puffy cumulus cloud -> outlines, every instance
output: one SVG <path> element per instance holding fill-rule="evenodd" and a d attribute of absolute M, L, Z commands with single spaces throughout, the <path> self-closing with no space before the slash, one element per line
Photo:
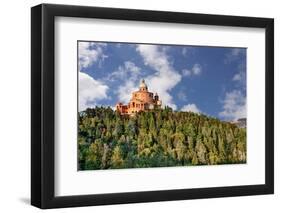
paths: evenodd
<path fill-rule="evenodd" d="M 133 91 L 137 91 L 138 89 L 138 87 L 136 81 L 130 80 L 128 81 L 126 81 L 124 85 L 119 86 L 116 92 L 117 92 L 119 101 L 123 103 L 127 103 L 126 104 L 130 101 L 131 95 Z"/>
<path fill-rule="evenodd" d="M 244 48 L 231 48 L 231 49 L 225 56 L 224 63 L 227 64 L 231 63 L 238 60 L 242 58 L 246 55 L 246 49 Z"/>
<path fill-rule="evenodd" d="M 219 115 L 220 116 L 225 119 L 230 120 L 236 120 L 240 118 L 245 118 L 246 116 L 247 107 L 246 106 L 246 98 L 242 93 L 240 90 L 234 90 L 230 92 L 227 92 L 223 101 L 222 100 L 223 106 L 223 111 L 220 112 Z"/>
<path fill-rule="evenodd" d="M 243 87 L 241 88 L 245 90 L 246 88 L 246 49 L 244 48 L 233 48 L 225 55 L 225 59 L 224 59 L 226 64 L 238 63 L 237 67 L 237 71 L 234 75 L 232 79 L 234 81 L 238 84 L 235 85 L 238 87 Z"/>
<path fill-rule="evenodd" d="M 201 113 L 201 110 L 195 105 L 197 104 L 191 103 L 193 104 L 188 104 L 183 106 L 181 110 L 182 111 L 191 112 L 199 114 Z"/>
<path fill-rule="evenodd" d="M 194 47 L 188 46 L 186 46 L 182 48 L 182 55 L 185 56 L 189 56 L 194 54 L 196 50 Z"/>
<path fill-rule="evenodd" d="M 78 44 L 79 65 L 79 67 L 80 71 L 81 69 L 86 68 L 90 66 L 94 63 L 99 61 L 103 61 L 107 56 L 104 54 L 103 53 L 103 47 L 107 46 L 106 45 L 106 43 L 89 42 L 85 42 L 81 41 Z"/>
<path fill-rule="evenodd" d="M 106 80 L 114 81 L 118 79 L 119 80 L 127 81 L 128 80 L 133 80 L 133 81 L 137 80 L 141 73 L 141 69 L 132 62 L 130 61 L 125 61 L 123 65 L 120 66 L 113 72 L 106 77 Z"/>
<path fill-rule="evenodd" d="M 202 70 L 202 66 L 199 64 L 194 64 L 194 67 L 193 65 L 192 70 L 194 75 L 198 75 L 201 74 Z"/>
<path fill-rule="evenodd" d="M 121 102 L 126 103 L 130 101 L 131 95 L 132 92 L 137 90 L 141 74 L 141 69 L 132 62 L 130 61 L 125 61 L 123 65 L 121 65 L 113 72 L 108 76 L 107 75 L 106 80 L 113 81 L 114 81 L 118 80 L 120 84 L 117 88 L 117 90 L 113 92 L 118 95 L 118 100 Z"/>
<path fill-rule="evenodd" d="M 82 72 L 79 72 L 79 111 L 85 110 L 86 108 L 90 108 L 95 106 L 98 100 L 104 99 L 108 98 L 107 94 L 108 88 L 108 86 L 96 80 L 87 74 Z"/>
<path fill-rule="evenodd" d="M 135 76 L 135 74 L 139 74 L 140 72 L 140 68 L 136 66 L 133 62 L 129 61 L 125 61 L 124 63 L 125 69 L 131 71 Z"/>
<path fill-rule="evenodd" d="M 177 95 L 178 99 L 182 101 L 187 101 L 188 100 L 187 97 L 186 93 L 182 90 L 178 92 Z"/>
<path fill-rule="evenodd" d="M 201 65 L 196 63 L 196 65 L 195 63 L 191 69 L 183 69 L 182 71 L 182 75 L 185 76 L 200 75 L 202 72 L 202 67 Z"/>
<path fill-rule="evenodd" d="M 234 48 L 232 49 L 230 54 L 233 56 L 237 56 L 241 54 L 243 51 L 243 49 L 239 48 Z"/>
<path fill-rule="evenodd" d="M 191 76 L 192 75 L 192 71 L 189 69 L 183 69 L 182 71 L 182 75 L 185 76 Z"/>
<path fill-rule="evenodd" d="M 241 81 L 242 79 L 242 77 L 240 73 L 238 73 L 234 75 L 232 80 L 235 81 Z"/>
<path fill-rule="evenodd" d="M 163 103 L 163 105 L 167 105 L 175 109 L 178 107 L 173 103 L 173 98 L 170 94 L 170 92 L 181 80 L 181 75 L 175 70 L 170 62 L 171 61 L 167 54 L 168 49 L 157 45 L 137 45 L 136 49 L 138 53 L 143 57 L 144 64 L 152 68 L 155 72 L 154 74 L 150 75 L 145 78 L 149 87 L 150 91 L 158 93 Z"/>
<path fill-rule="evenodd" d="M 79 111 L 85 110 L 86 108 L 90 108 L 96 106 L 98 100 L 100 100 L 108 98 L 107 93 L 109 87 L 100 81 L 96 80 L 88 74 L 81 72 L 83 69 L 88 67 L 95 63 L 99 63 L 104 60 L 107 56 L 103 54 L 103 49 L 106 45 L 105 43 L 89 42 L 84 42 L 82 41 L 78 43 L 79 70 Z"/>
<path fill-rule="evenodd" d="M 242 88 L 240 89 L 246 90 L 246 65 L 245 61 L 242 61 L 238 66 L 237 70 L 238 70 L 236 74 L 235 74 L 232 79 L 236 84 L 234 85 L 238 88 Z"/>
<path fill-rule="evenodd" d="M 232 79 L 235 83 L 234 85 L 236 89 L 233 90 L 229 92 L 226 92 L 225 95 L 223 102 L 222 100 L 223 107 L 222 105 L 223 110 L 219 113 L 219 116 L 225 119 L 230 120 L 236 120 L 240 118 L 245 118 L 246 116 L 246 95 L 244 95 L 246 90 L 246 49 L 244 48 L 234 48 L 226 54 L 225 61 L 226 64 L 235 63 L 237 64 L 237 71 L 232 78 Z"/>

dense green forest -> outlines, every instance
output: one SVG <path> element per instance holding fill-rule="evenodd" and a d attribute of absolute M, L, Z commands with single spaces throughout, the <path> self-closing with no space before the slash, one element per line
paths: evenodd
<path fill-rule="evenodd" d="M 79 170 L 130 168 L 180 166 L 199 165 L 233 164 L 246 162 L 246 130 L 228 122 L 224 122 L 214 118 L 189 112 L 176 112 L 169 108 L 161 109 L 148 112 L 141 112 L 132 117 L 126 116 L 122 116 L 110 108 L 96 107 L 79 113 L 78 144 L 78 162 Z"/>

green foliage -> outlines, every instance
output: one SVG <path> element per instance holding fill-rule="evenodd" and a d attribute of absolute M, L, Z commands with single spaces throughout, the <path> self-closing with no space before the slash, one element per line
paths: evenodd
<path fill-rule="evenodd" d="M 128 116 L 122 116 L 111 109 L 111 108 L 97 107 L 79 113 L 78 146 L 79 170 L 126 168 L 161 167 L 174 166 L 201 165 L 231 164 L 246 163 L 246 129 L 240 128 L 233 124 L 209 117 L 189 112 L 175 112 L 169 107 L 148 112 L 141 112 L 132 117 Z"/>

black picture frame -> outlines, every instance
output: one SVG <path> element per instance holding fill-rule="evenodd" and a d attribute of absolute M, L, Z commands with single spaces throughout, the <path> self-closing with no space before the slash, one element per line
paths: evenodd
<path fill-rule="evenodd" d="M 201 14 L 172 12 L 122 9 L 95 7 L 42 4 L 31 8 L 31 204 L 37 207 L 45 209 L 52 208 L 114 204 L 147 202 L 177 200 L 187 199 L 210 198 L 267 194 L 274 194 L 274 20 L 270 18 L 245 17 Z M 154 22 L 192 24 L 224 26 L 251 27 L 249 28 L 264 28 L 266 33 L 265 64 L 266 105 L 265 108 L 266 121 L 265 136 L 265 184 L 258 185 L 232 186 L 205 188 L 152 191 L 121 193 L 65 196 L 56 197 L 54 194 L 55 184 L 54 156 L 55 110 L 55 75 L 54 62 L 55 58 L 54 35 L 54 21 L 57 16 L 69 17 L 92 18 Z"/>

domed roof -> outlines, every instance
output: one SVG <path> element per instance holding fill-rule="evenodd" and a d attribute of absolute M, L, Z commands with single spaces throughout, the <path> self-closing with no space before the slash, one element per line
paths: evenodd
<path fill-rule="evenodd" d="M 147 86 L 144 79 L 143 78 L 140 84 L 140 88 L 147 88 Z"/>

